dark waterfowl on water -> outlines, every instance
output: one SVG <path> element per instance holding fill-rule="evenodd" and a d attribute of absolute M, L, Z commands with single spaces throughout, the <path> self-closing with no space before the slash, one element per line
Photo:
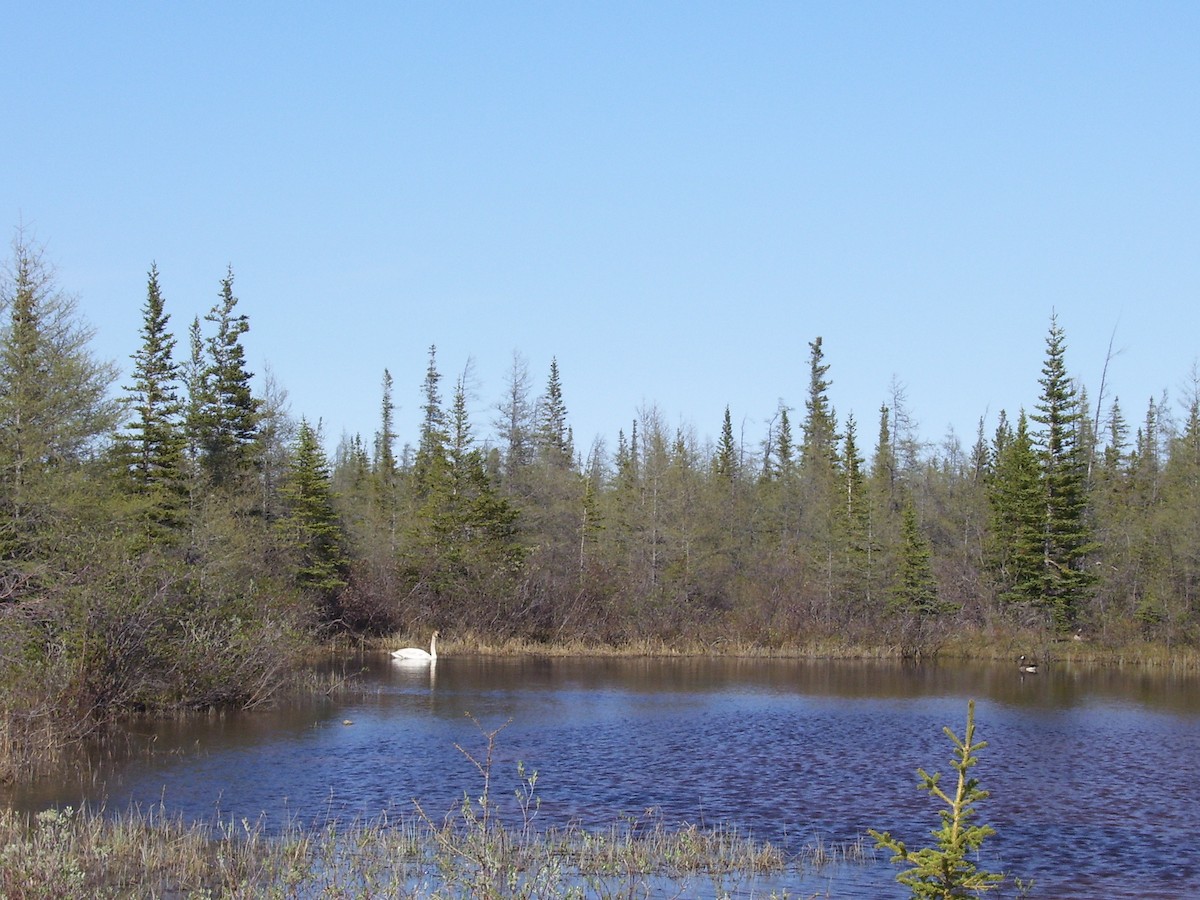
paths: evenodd
<path fill-rule="evenodd" d="M 1029 659 L 1024 655 L 1020 655 L 1018 662 L 1019 670 L 1024 673 L 1036 674 L 1038 671 L 1038 665 L 1036 661 Z"/>

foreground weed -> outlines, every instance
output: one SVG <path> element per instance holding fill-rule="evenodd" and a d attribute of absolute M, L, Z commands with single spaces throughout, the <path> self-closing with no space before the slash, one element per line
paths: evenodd
<path fill-rule="evenodd" d="M 897 875 L 897 880 L 911 889 L 913 898 L 940 900 L 977 896 L 998 886 L 1006 876 L 980 871 L 968 857 L 969 853 L 977 852 L 985 839 L 996 832 L 989 826 L 970 823 L 976 813 L 975 804 L 989 796 L 989 792 L 981 789 L 977 779 L 969 776 L 969 771 L 979 762 L 974 754 L 986 747 L 986 742 L 975 742 L 974 701 L 968 703 L 966 728 L 962 740 L 947 726 L 943 729 L 954 745 L 956 752 L 950 763 L 957 774 L 957 785 L 952 797 L 940 787 L 940 772 L 931 775 L 918 768 L 922 789 L 947 806 L 940 810 L 941 827 L 932 831 L 937 844 L 914 851 L 888 833 L 868 830 L 879 847 L 893 851 L 892 862 L 903 863 L 911 867 Z"/>
<path fill-rule="evenodd" d="M 213 888 L 227 893 L 245 884 L 264 848 L 257 828 L 246 821 L 222 834 L 163 817 L 135 812 L 111 819 L 98 812 L 69 808 L 44 810 L 30 819 L 10 810 L 0 812 L 0 896 L 10 900 L 97 898 L 102 897 L 185 895 Z"/>

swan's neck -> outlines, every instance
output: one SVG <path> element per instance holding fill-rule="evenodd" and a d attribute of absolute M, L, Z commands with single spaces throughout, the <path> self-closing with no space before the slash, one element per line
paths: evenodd
<path fill-rule="evenodd" d="M 437 650 L 436 646 L 437 642 L 437 637 L 433 636 L 431 639 L 430 652 L 430 656 L 433 660 L 437 658 Z"/>

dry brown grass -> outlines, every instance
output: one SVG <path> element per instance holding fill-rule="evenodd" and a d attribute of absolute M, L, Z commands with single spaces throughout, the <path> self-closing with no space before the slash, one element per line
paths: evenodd
<path fill-rule="evenodd" d="M 543 898 L 648 895 L 648 879 L 660 886 L 673 884 L 681 896 L 712 892 L 711 880 L 729 876 L 782 875 L 818 868 L 831 861 L 860 862 L 869 857 L 861 842 L 831 850 L 820 843 L 790 856 L 776 847 L 735 830 L 683 824 L 673 828 L 656 815 L 593 832 L 576 827 L 546 832 L 504 827 L 472 815 L 452 815 L 438 825 L 426 819 L 355 821 L 311 829 L 287 828 L 282 835 L 268 836 L 259 824 L 243 820 L 214 825 L 186 825 L 156 810 L 107 817 L 102 811 L 45 810 L 32 818 L 0 810 L 0 896 L 8 900 L 73 900 L 85 898 L 276 897 L 440 897 Z"/>
<path fill-rule="evenodd" d="M 493 638 L 469 631 L 451 634 L 443 632 L 439 638 L 439 655 L 518 657 L 522 656 L 594 658 L 678 658 L 711 657 L 842 659 L 898 659 L 903 655 L 900 647 L 883 645 L 873 646 L 829 638 L 800 643 L 771 645 L 756 641 L 733 638 L 714 640 L 682 639 L 670 641 L 652 638 L 613 644 L 574 639 L 543 642 L 520 638 Z M 330 645 L 334 649 L 352 649 L 387 653 L 399 646 L 422 646 L 423 636 L 406 633 L 399 633 L 388 637 L 370 638 L 349 643 L 343 640 Z"/>
<path fill-rule="evenodd" d="M 870 644 L 825 637 L 776 645 L 734 638 L 713 641 L 648 639 L 618 644 L 606 644 L 570 639 L 552 642 L 539 642 L 518 638 L 495 639 L 472 632 L 443 634 L 439 640 L 439 654 L 514 657 L 522 656 L 594 658 L 678 658 L 719 656 L 751 658 L 873 660 L 903 659 L 904 649 L 896 644 Z M 1003 631 L 982 629 L 961 632 L 945 639 L 927 658 L 985 661 L 1008 661 L 1024 654 L 1049 662 L 1065 662 L 1111 667 L 1141 667 L 1185 672 L 1200 671 L 1200 649 L 1188 647 L 1166 647 L 1145 643 L 1109 645 L 1094 639 L 1055 639 L 1042 632 L 1017 630 Z M 376 638 L 355 642 L 355 649 L 381 652 L 422 642 L 419 635 L 399 634 L 385 638 Z"/>

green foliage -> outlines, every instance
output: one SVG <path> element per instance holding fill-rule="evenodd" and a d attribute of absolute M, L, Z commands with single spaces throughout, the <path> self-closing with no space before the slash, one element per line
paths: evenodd
<path fill-rule="evenodd" d="M 1065 365 L 1065 336 L 1056 318 L 1052 317 L 1042 378 L 1042 394 L 1033 420 L 1042 426 L 1038 439 L 1045 504 L 1043 516 L 1043 560 L 1040 590 L 1058 632 L 1066 633 L 1074 629 L 1082 604 L 1087 598 L 1095 580 L 1087 568 L 1088 556 L 1096 549 L 1091 539 L 1088 511 L 1087 477 L 1089 436 L 1085 433 L 1086 420 L 1074 385 L 1068 376 Z"/>
<path fill-rule="evenodd" d="M 851 600 L 861 602 L 869 597 L 871 587 L 873 539 L 871 528 L 871 508 L 864 463 L 857 445 L 857 425 L 852 414 L 846 419 L 841 457 L 843 461 L 840 474 L 844 496 L 841 523 L 844 540 L 843 562 L 845 569 L 843 577 L 846 585 L 845 592 Z"/>
<path fill-rule="evenodd" d="M 1029 418 L 1042 427 L 1033 434 L 1023 411 L 1014 433 L 1003 418 L 994 443 L 995 461 L 991 474 L 989 494 L 992 515 L 991 560 L 1004 600 L 1045 611 L 1054 629 L 1062 635 L 1074 629 L 1096 583 L 1092 565 L 1098 546 L 1091 537 L 1093 512 L 1088 479 L 1089 461 L 1093 458 L 1095 438 L 1083 410 L 1084 403 L 1065 370 L 1065 334 L 1052 317 L 1037 413 Z M 1123 441 L 1119 412 L 1114 411 L 1113 442 Z"/>
<path fill-rule="evenodd" d="M 205 343 L 206 356 L 199 360 L 192 385 L 191 416 L 189 426 L 194 433 L 204 470 L 216 487 L 235 487 L 241 477 L 250 470 L 261 417 L 259 400 L 254 396 L 251 385 L 252 374 L 245 367 L 245 352 L 240 338 L 250 329 L 248 316 L 236 314 L 238 300 L 233 293 L 233 273 L 231 267 L 222 281 L 218 301 L 204 319 L 215 326 L 215 332 Z"/>
<path fill-rule="evenodd" d="M 804 438 L 800 449 L 801 465 L 807 469 L 837 469 L 837 447 L 836 418 L 829 400 L 828 391 L 832 383 L 827 378 L 829 364 L 824 361 L 822 338 L 818 337 L 810 343 L 810 374 L 808 394 L 805 403 L 806 416 L 803 425 Z"/>
<path fill-rule="evenodd" d="M 889 832 L 868 831 L 879 847 L 893 852 L 892 861 L 910 867 L 896 876 L 898 881 L 910 888 L 912 898 L 936 898 L 940 900 L 977 896 L 998 886 L 1006 876 L 980 871 L 969 856 L 978 852 L 984 840 L 995 833 L 991 826 L 974 824 L 975 805 L 990 795 L 969 772 L 979 762 L 975 754 L 987 746 L 986 741 L 975 742 L 974 700 L 969 702 L 965 732 L 961 740 L 948 726 L 944 730 L 956 749 L 950 763 L 956 775 L 956 785 L 952 794 L 941 788 L 940 773 L 929 774 L 918 768 L 922 789 L 946 807 L 939 810 L 940 827 L 931 832 L 936 841 L 935 845 L 911 851 L 903 841 L 893 838 Z"/>
<path fill-rule="evenodd" d="M 185 436 L 182 419 L 184 407 L 179 395 L 181 369 L 172 356 L 176 341 L 168 330 L 169 319 L 159 284 L 157 267 L 152 266 L 148 274 L 147 297 L 143 310 L 142 346 L 134 356 L 133 385 L 124 388 L 130 398 L 134 419 L 126 425 L 130 472 L 133 490 L 145 504 L 144 518 L 150 540 L 171 540 L 181 524 L 187 496 L 187 483 L 184 465 Z"/>
<path fill-rule="evenodd" d="M 939 600 L 937 584 L 931 566 L 931 548 L 919 529 L 915 505 L 907 498 L 902 510 L 902 536 L 897 581 L 892 591 L 890 603 L 893 609 L 923 617 L 934 615 L 946 610 Z"/>
<path fill-rule="evenodd" d="M 471 610 L 475 599 L 508 590 L 525 554 L 517 539 L 518 509 L 499 491 L 494 479 L 486 470 L 484 453 L 474 444 L 467 415 L 465 378 L 457 382 L 450 413 L 442 410 L 435 350 L 431 347 L 425 383 L 424 425 L 411 476 L 414 506 L 401 553 L 408 582 L 439 610 L 435 615 L 462 614 L 464 607 L 480 616 L 476 627 L 493 618 L 495 610 Z"/>
<path fill-rule="evenodd" d="M 730 409 L 726 405 L 721 432 L 716 454 L 713 460 L 713 472 L 718 477 L 731 480 L 738 474 L 739 464 L 737 449 L 733 433 Z"/>
<path fill-rule="evenodd" d="M 991 516 L 990 558 L 1000 584 L 1003 598 L 1008 602 L 1036 606 L 1041 604 L 1042 572 L 1044 565 L 1043 527 L 1046 505 L 1045 491 L 1041 480 L 1039 464 L 1028 429 L 1028 419 L 1022 410 L 1015 431 L 1011 430 L 1003 417 L 997 430 L 994 446 L 995 459 L 988 491 Z"/>
<path fill-rule="evenodd" d="M 557 359 L 552 357 L 546 390 L 538 405 L 536 444 L 541 458 L 545 461 L 560 468 L 565 468 L 571 465 L 574 453 L 573 442 L 570 428 L 567 422 L 567 411 L 564 400 Z"/>
<path fill-rule="evenodd" d="M 7 314 L 0 324 L 0 568 L 0 597 L 8 577 L 21 581 L 41 567 L 60 533 L 59 524 L 73 517 L 75 473 L 107 437 L 118 418 L 119 406 L 106 395 L 116 373 L 112 365 L 96 360 L 89 347 L 93 332 L 78 316 L 75 300 L 58 289 L 53 270 L 36 247 L 19 230 L 14 238 L 6 277 L 0 283 L 0 310 Z"/>
<path fill-rule="evenodd" d="M 285 544 L 296 556 L 295 580 L 301 588 L 316 593 L 326 622 L 335 617 L 337 593 L 346 586 L 348 563 L 345 551 L 346 539 L 334 506 L 329 468 L 316 431 L 302 418 L 288 471 L 280 490 L 285 512 L 274 524 Z"/>

